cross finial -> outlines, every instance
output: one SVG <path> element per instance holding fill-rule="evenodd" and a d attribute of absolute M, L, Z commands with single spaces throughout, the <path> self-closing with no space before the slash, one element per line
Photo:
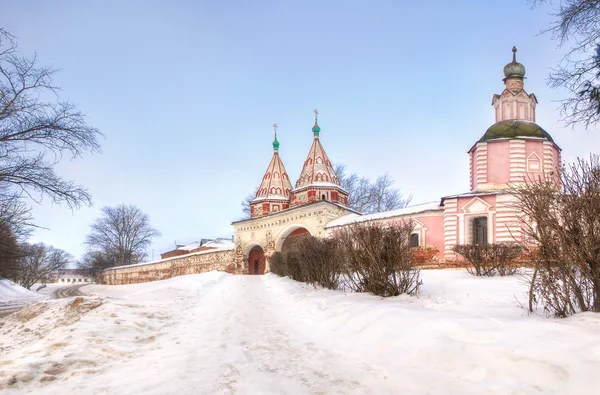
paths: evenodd
<path fill-rule="evenodd" d="M 516 46 L 513 46 L 512 50 L 513 54 L 513 63 L 516 63 L 516 54 L 517 50 Z"/>
<path fill-rule="evenodd" d="M 319 114 L 317 109 L 314 110 L 315 116 L 315 120 L 318 120 L 318 116 Z"/>
<path fill-rule="evenodd" d="M 276 141 L 277 138 L 277 132 L 278 126 L 275 122 L 273 125 L 273 126 L 275 138 Z"/>

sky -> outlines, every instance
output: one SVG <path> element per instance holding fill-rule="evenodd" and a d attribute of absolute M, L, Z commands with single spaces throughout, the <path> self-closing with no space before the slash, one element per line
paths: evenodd
<path fill-rule="evenodd" d="M 1 4 L 0 26 L 17 36 L 21 54 L 30 56 L 36 53 L 41 63 L 60 69 L 54 80 L 62 89 L 60 97 L 73 102 L 104 135 L 101 153 L 58 163 L 57 173 L 88 188 L 93 197 L 93 206 L 73 211 L 44 199 L 40 204 L 32 203 L 36 223 L 45 229 L 36 230 L 30 241 L 47 243 L 81 257 L 85 236 L 104 205 L 134 204 L 150 216 L 151 224 L 162 233 L 148 252 L 150 260 L 176 246 L 204 238 L 232 237 L 232 221 L 242 218 L 241 201 L 259 185 L 272 155 L 273 123 L 277 122 L 281 157 L 294 184 L 313 140 L 314 108 L 319 109 L 320 139 L 332 162 L 346 164 L 348 171 L 372 178 L 388 173 L 404 194 L 412 194 L 414 204 L 469 190 L 468 150 L 494 122 L 492 95 L 502 93 L 503 66 L 512 60 L 512 45 L 518 47 L 517 60 L 527 67 L 525 90 L 539 98 L 536 122 L 552 135 L 567 162 L 600 150 L 600 130 L 567 127 L 560 121 L 559 102 L 567 93 L 546 86 L 549 70 L 567 52 L 547 35 L 538 33 L 551 23 L 552 4 L 532 8 L 526 0 L 409 2 L 388 0 L 364 1 L 108 1 L 20 1 Z"/>

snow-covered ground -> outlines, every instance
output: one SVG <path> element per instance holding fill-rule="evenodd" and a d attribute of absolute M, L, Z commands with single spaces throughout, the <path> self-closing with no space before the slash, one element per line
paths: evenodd
<path fill-rule="evenodd" d="M 278 276 L 235 276 L 215 272 L 141 284 L 118 286 L 89 285 L 81 289 L 92 296 L 37 302 L 0 321 L 0 391 L 9 394 L 32 393 L 139 394 L 453 394 L 588 394 L 597 391 L 596 377 L 600 369 L 600 314 L 586 313 L 562 320 L 527 314 L 515 299 L 525 302 L 525 286 L 516 278 L 474 278 L 462 270 L 422 271 L 424 285 L 420 297 L 381 298 L 369 295 L 320 290 Z"/>
<path fill-rule="evenodd" d="M 27 304 L 47 298 L 47 295 L 42 294 L 31 291 L 9 280 L 0 277 L 0 317 L 2 312 L 12 310 Z"/>

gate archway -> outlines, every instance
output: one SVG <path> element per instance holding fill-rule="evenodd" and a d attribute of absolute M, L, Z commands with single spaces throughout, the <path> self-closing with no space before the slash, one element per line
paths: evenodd
<path fill-rule="evenodd" d="M 259 245 L 253 247 L 250 251 L 248 258 L 248 274 L 253 275 L 264 275 L 266 266 L 266 261 L 264 251 Z"/>
<path fill-rule="evenodd" d="M 302 227 L 298 227 L 298 228 L 292 231 L 284 240 L 281 246 L 281 252 L 284 257 L 296 250 L 299 243 L 305 238 L 311 236 L 310 232 L 306 228 Z"/>

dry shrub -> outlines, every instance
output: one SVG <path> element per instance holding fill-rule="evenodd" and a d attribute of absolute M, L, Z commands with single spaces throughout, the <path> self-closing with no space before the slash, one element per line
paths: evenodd
<path fill-rule="evenodd" d="M 455 253 L 462 255 L 470 265 L 466 270 L 471 274 L 477 276 L 487 276 L 491 277 L 497 275 L 504 276 L 516 274 L 518 269 L 517 260 L 522 254 L 522 247 L 514 243 L 499 243 L 497 244 L 484 244 L 462 245 L 456 245 L 453 249 Z"/>
<path fill-rule="evenodd" d="M 288 275 L 288 269 L 285 262 L 282 252 L 274 252 L 271 256 L 269 260 L 270 269 L 272 273 L 276 274 L 283 277 Z"/>
<path fill-rule="evenodd" d="M 374 223 L 356 224 L 336 232 L 331 238 L 321 239 L 310 236 L 303 239 L 285 253 L 274 253 L 270 259 L 271 272 L 283 276 L 287 276 L 294 280 L 324 287 L 330 289 L 348 289 L 355 292 L 368 292 L 385 297 L 403 294 L 417 294 L 421 284 L 420 271 L 416 268 L 409 242 L 409 238 L 414 226 L 412 221 L 404 221 L 399 223 L 388 225 Z"/>
<path fill-rule="evenodd" d="M 420 279 L 420 272 L 415 266 L 411 258 L 409 238 L 414 226 L 413 221 L 403 221 L 389 225 L 375 223 L 355 224 L 338 232 L 335 237 L 340 242 L 340 250 L 345 262 L 345 268 L 346 287 L 356 292 L 369 292 L 383 297 L 396 296 L 402 294 L 417 294 L 422 281 Z"/>
<path fill-rule="evenodd" d="M 592 156 L 588 162 L 581 159 L 563 169 L 561 180 L 562 190 L 558 189 L 556 180 L 535 180 L 518 187 L 515 192 L 519 198 L 518 209 L 524 213 L 523 228 L 528 247 L 533 247 L 535 253 L 530 254 L 535 268 L 530 279 L 530 293 L 529 308 L 532 312 L 534 303 L 541 303 L 548 314 L 562 317 L 582 311 L 600 312 L 600 164 L 597 156 Z"/>
<path fill-rule="evenodd" d="M 298 263 L 302 271 L 302 275 L 305 282 L 315 285 L 317 284 L 328 289 L 338 289 L 340 284 L 340 278 L 342 271 L 342 260 L 339 248 L 339 241 L 335 238 L 325 239 L 321 239 L 313 237 L 306 237 L 298 243 L 297 255 L 298 259 Z"/>

